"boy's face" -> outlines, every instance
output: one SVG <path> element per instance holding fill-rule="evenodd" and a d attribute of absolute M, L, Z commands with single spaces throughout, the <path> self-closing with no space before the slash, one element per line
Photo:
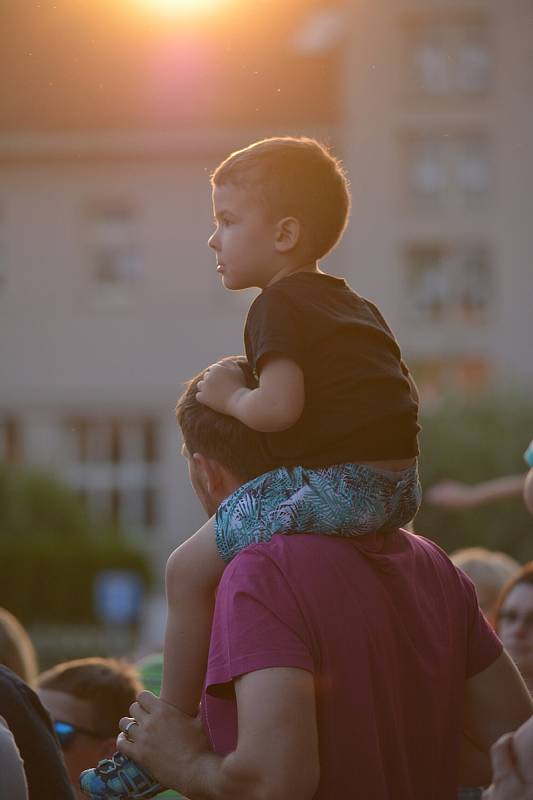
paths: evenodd
<path fill-rule="evenodd" d="M 269 220 L 265 210 L 251 191 L 229 184 L 213 188 L 213 205 L 216 229 L 208 241 L 209 246 L 216 252 L 217 268 L 225 288 L 234 290 L 255 287 L 264 288 L 272 279 L 280 267 L 277 260 L 276 239 L 276 223 Z"/>

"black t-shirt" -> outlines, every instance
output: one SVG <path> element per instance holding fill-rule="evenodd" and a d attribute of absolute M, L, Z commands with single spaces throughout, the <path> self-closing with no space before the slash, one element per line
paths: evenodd
<path fill-rule="evenodd" d="M 5 719 L 14 737 L 24 763 L 30 800 L 75 800 L 75 796 L 68 777 L 59 745 L 55 737 L 49 716 L 36 695 L 21 679 L 4 666 L 0 666 L 0 713 Z"/>
<path fill-rule="evenodd" d="M 301 272 L 289 276 L 264 289 L 249 309 L 244 332 L 246 356 L 256 372 L 260 372 L 261 358 L 274 352 L 292 358 L 303 370 L 305 382 L 305 409 L 295 425 L 284 432 L 265 434 L 267 448 L 276 464 L 288 466 L 320 467 L 338 463 L 409 458 L 418 455 L 417 434 L 417 404 L 412 395 L 407 370 L 394 336 L 376 306 L 355 293 L 344 280 L 320 273 Z"/>

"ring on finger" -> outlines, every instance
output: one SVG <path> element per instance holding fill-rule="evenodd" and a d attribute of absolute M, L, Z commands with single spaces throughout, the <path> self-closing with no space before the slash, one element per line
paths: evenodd
<path fill-rule="evenodd" d="M 139 724 L 136 719 L 131 719 L 124 728 L 123 731 L 124 736 L 125 736 L 128 741 L 133 742 L 130 733 L 131 728 Z"/>

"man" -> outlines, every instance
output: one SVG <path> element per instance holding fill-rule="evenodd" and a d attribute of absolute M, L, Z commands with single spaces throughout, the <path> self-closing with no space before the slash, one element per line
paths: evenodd
<path fill-rule="evenodd" d="M 60 663 L 37 677 L 38 694 L 42 703 L 51 715 L 56 733 L 62 747 L 65 762 L 70 780 L 77 797 L 82 798 L 79 786 L 79 776 L 81 771 L 113 753 L 115 746 L 117 722 L 126 712 L 143 686 L 134 668 L 120 661 L 94 657 Z"/>
<path fill-rule="evenodd" d="M 474 785 L 490 781 L 489 747 L 500 735 L 524 722 L 533 710 L 529 696 L 515 668 L 478 609 L 473 586 L 432 542 L 399 530 L 389 534 L 373 534 L 353 540 L 315 535 L 276 536 L 267 544 L 252 545 L 237 556 L 226 569 L 217 594 L 200 724 L 145 691 L 131 707 L 132 717 L 120 720 L 119 750 L 147 768 L 163 784 L 177 789 L 188 797 L 307 800 L 358 796 L 376 799 L 454 798 L 459 783 Z M 176 408 L 192 484 L 209 515 L 236 488 L 270 466 L 259 435 L 232 418 L 222 416 L 196 402 L 196 376 Z M 459 774 L 461 730 L 468 742 Z"/>
<path fill-rule="evenodd" d="M 29 800 L 75 800 L 49 717 L 36 694 L 25 682 L 5 666 L 0 666 L 0 712 L 13 737 L 22 760 L 26 779 Z M 0 796 L 3 800 L 14 800 L 14 795 L 8 793 L 7 787 L 3 786 L 7 778 L 8 765 L 1 761 Z"/>

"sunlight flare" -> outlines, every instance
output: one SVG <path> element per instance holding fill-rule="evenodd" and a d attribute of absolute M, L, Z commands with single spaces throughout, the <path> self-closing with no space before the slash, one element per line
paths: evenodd
<path fill-rule="evenodd" d="M 138 3 L 147 10 L 151 10 L 155 13 L 178 16 L 180 15 L 193 16 L 207 13 L 215 10 L 223 4 L 224 0 L 137 0 Z"/>

